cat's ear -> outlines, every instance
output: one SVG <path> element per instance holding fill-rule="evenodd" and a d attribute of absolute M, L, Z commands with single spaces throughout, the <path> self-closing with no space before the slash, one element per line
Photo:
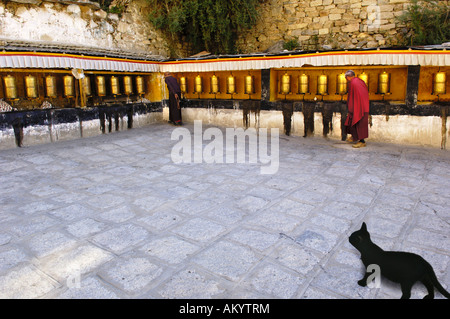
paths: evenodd
<path fill-rule="evenodd" d="M 366 231 L 367 233 L 367 227 L 365 222 L 363 222 L 362 225 L 361 229 L 362 231 Z"/>

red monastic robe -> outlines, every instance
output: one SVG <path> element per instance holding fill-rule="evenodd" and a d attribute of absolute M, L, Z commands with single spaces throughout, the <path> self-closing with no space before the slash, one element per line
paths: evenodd
<path fill-rule="evenodd" d="M 345 123 L 347 133 L 351 134 L 354 141 L 360 140 L 364 139 L 368 137 L 368 130 L 369 108 L 369 96 L 368 89 L 364 81 L 356 77 L 349 82 L 348 91 L 348 100 L 347 98 L 348 114 Z"/>

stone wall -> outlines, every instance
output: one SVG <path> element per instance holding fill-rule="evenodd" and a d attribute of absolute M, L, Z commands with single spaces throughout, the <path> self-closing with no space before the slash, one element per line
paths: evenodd
<path fill-rule="evenodd" d="M 59 1 L 17 0 L 7 1 L 1 0 L 0 5 L 0 39 L 17 40 L 24 42 L 58 43 L 65 45 L 95 47 L 106 49 L 118 49 L 133 52 L 145 52 L 146 55 L 167 56 L 166 43 L 158 31 L 154 30 L 147 18 L 149 9 L 146 0 L 135 0 L 127 2 L 124 11 L 120 13 L 108 13 L 101 9 L 97 3 L 89 1 Z"/>
<path fill-rule="evenodd" d="M 366 48 L 391 46 L 403 44 L 403 36 L 408 30 L 395 19 L 410 5 L 411 0 L 266 0 L 261 4 L 259 21 L 253 29 L 242 34 L 238 41 L 238 48 L 241 53 L 264 52 L 275 44 L 295 40 L 300 44 L 299 49 L 308 50 Z M 8 1 L 0 0 L 0 38 L 27 41 L 40 41 L 54 43 L 67 43 L 86 46 L 143 52 L 164 57 L 169 57 L 169 47 L 167 42 L 159 31 L 155 30 L 148 20 L 149 9 L 147 0 L 115 0 L 112 5 L 118 5 L 124 9 L 119 13 L 108 13 L 101 9 L 98 3 L 86 0 L 57 1 L 53 0 L 14 0 Z M 176 49 L 180 58 L 190 54 L 182 50 L 188 46 L 180 44 Z"/>
<path fill-rule="evenodd" d="M 309 50 L 324 49 L 338 49 L 367 48 L 391 46 L 402 44 L 403 37 L 407 30 L 395 19 L 402 14 L 410 4 L 411 0 L 277 0 L 268 0 L 263 3 L 260 13 L 260 18 L 256 26 L 252 30 L 241 36 L 238 43 L 240 50 L 245 51 L 261 52 L 266 50 L 278 41 L 298 40 L 301 49 Z"/>

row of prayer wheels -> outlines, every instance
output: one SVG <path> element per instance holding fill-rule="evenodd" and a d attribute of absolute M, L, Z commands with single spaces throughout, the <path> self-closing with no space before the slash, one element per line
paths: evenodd
<path fill-rule="evenodd" d="M 434 77 L 433 90 L 434 95 L 446 94 L 446 72 L 437 72 Z M 384 71 L 378 75 L 378 89 L 377 94 L 390 94 L 390 74 Z M 297 94 L 310 94 L 309 82 L 310 84 L 310 78 L 308 74 L 303 74 L 298 77 L 298 90 Z M 317 76 L 317 95 L 328 95 L 328 76 L 324 74 Z M 291 86 L 291 75 L 286 73 L 281 76 L 280 87 L 280 94 L 286 95 L 292 93 Z M 344 95 L 348 92 L 347 84 L 348 84 L 344 73 L 337 75 L 336 84 L 336 94 Z M 356 76 L 364 81 L 368 87 L 369 85 L 369 75 L 364 72 Z"/>
<path fill-rule="evenodd" d="M 378 94 L 389 94 L 390 88 L 390 75 L 385 72 L 379 74 L 378 83 Z M 310 94 L 310 76 L 306 74 L 301 74 L 303 75 L 298 76 L 298 90 L 297 94 Z M 328 93 L 329 76 L 324 74 L 317 76 L 317 89 L 316 94 L 321 95 L 327 95 Z M 344 95 L 347 94 L 348 88 L 348 84 L 344 73 L 340 73 L 342 74 L 337 75 L 336 84 L 336 94 Z M 292 94 L 291 85 L 291 75 L 286 73 L 281 77 L 280 94 Z M 369 83 L 369 75 L 364 72 L 360 74 L 359 73 L 358 77 L 365 82 L 368 87 Z"/>
<path fill-rule="evenodd" d="M 226 79 L 226 94 L 237 94 L 236 81 L 236 77 L 230 74 Z M 254 77 L 251 75 L 247 75 L 244 78 L 245 87 L 244 85 L 244 94 L 254 94 L 255 92 Z M 210 94 L 220 94 L 221 92 L 219 77 L 215 75 L 210 77 Z M 199 75 L 197 75 L 194 80 L 193 93 L 198 94 L 204 93 L 203 90 L 203 78 Z M 184 94 L 188 93 L 188 84 L 186 76 L 181 76 L 179 79 L 180 88 L 182 93 Z"/>
<path fill-rule="evenodd" d="M 92 84 L 96 85 L 96 96 L 103 97 L 107 95 L 107 81 L 109 81 L 110 94 L 115 96 L 136 94 L 141 95 L 145 94 L 144 78 L 141 76 L 111 76 L 107 77 L 103 75 L 91 76 L 87 75 L 79 81 L 83 93 L 87 96 L 93 96 Z M 31 99 L 39 97 L 38 82 L 38 78 L 34 75 L 28 75 L 24 77 L 25 96 Z M 3 77 L 6 99 L 14 100 L 19 98 L 16 82 L 16 78 L 12 75 L 7 75 Z M 446 94 L 446 73 L 441 71 L 434 74 L 433 81 L 433 95 L 439 95 Z M 47 75 L 44 79 L 45 93 L 46 97 L 51 98 L 57 98 L 57 79 L 55 75 Z M 67 98 L 75 97 L 75 83 L 76 79 L 71 75 L 62 76 L 63 96 Z M 386 72 L 378 73 L 378 94 L 390 94 L 390 74 Z M 298 85 L 298 89 L 297 94 L 310 94 L 310 76 L 304 73 L 297 77 Z M 279 93 L 286 95 L 292 93 L 292 76 L 286 73 L 280 79 Z M 317 89 L 316 93 L 320 95 L 328 95 L 329 75 L 322 74 L 317 77 Z M 347 94 L 348 86 L 343 72 L 336 77 L 336 94 L 344 95 Z M 248 75 L 244 77 L 244 94 L 255 94 L 255 83 L 253 75 Z M 236 77 L 230 74 L 226 79 L 226 94 L 237 94 Z M 220 94 L 221 90 L 219 79 L 217 75 L 212 75 L 209 80 L 210 82 L 210 94 Z M 197 75 L 194 80 L 193 93 L 198 94 L 204 93 L 203 80 L 201 75 Z M 180 86 L 182 93 L 188 93 L 188 85 L 186 76 L 181 76 L 179 79 Z M 357 76 L 369 86 L 369 75 L 363 72 Z M 119 85 L 121 81 L 124 85 Z"/>
<path fill-rule="evenodd" d="M 128 95 L 134 94 L 134 92 L 139 95 L 145 94 L 144 78 L 138 75 L 135 79 L 135 91 L 133 91 L 133 78 L 130 76 L 123 76 L 123 94 Z M 5 90 L 5 97 L 8 99 L 14 100 L 19 98 L 15 77 L 11 75 L 6 75 L 3 79 Z M 32 75 L 27 75 L 24 79 L 26 97 L 31 99 L 39 97 L 38 86 L 38 80 L 36 76 Z M 53 75 L 48 75 L 44 77 L 45 93 L 46 97 L 51 98 L 57 98 L 57 78 Z M 63 78 L 63 96 L 67 98 L 73 98 L 76 94 L 74 85 L 76 80 L 72 75 L 65 75 Z M 107 80 L 105 76 L 101 75 L 95 77 L 95 81 L 97 96 L 102 97 L 107 95 L 106 82 Z M 122 94 L 121 89 L 120 81 L 118 76 L 112 76 L 109 78 L 111 95 L 117 96 Z M 91 79 L 89 75 L 84 76 L 80 81 L 83 93 L 87 96 L 92 96 Z"/>

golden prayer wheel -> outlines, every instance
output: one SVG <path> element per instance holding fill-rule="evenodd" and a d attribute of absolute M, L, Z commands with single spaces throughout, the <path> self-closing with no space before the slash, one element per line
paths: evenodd
<path fill-rule="evenodd" d="M 145 93 L 144 84 L 144 78 L 142 76 L 138 76 L 136 79 L 136 84 L 137 92 L 140 96 L 141 95 Z"/>
<path fill-rule="evenodd" d="M 126 95 L 129 95 L 133 93 L 132 86 L 132 80 L 131 76 L 125 76 L 124 79 L 124 91 Z"/>
<path fill-rule="evenodd" d="M 301 94 L 305 94 L 309 93 L 309 76 L 305 74 L 303 74 L 298 77 L 298 93 Z"/>
<path fill-rule="evenodd" d="M 379 94 L 388 94 L 390 90 L 390 75 L 384 71 L 384 72 L 379 74 L 378 91 Z"/>
<path fill-rule="evenodd" d="M 26 95 L 28 98 L 36 98 L 38 97 L 37 88 L 37 80 L 35 76 L 29 75 L 25 77 L 25 81 Z"/>
<path fill-rule="evenodd" d="M 105 77 L 103 76 L 97 76 L 96 79 L 97 92 L 98 96 L 105 96 L 106 94 L 106 88 Z"/>
<path fill-rule="evenodd" d="M 359 78 L 364 81 L 367 87 L 370 85 L 368 85 L 369 83 L 369 78 L 368 74 L 367 74 L 364 72 L 360 74 L 359 73 L 358 78 Z"/>
<path fill-rule="evenodd" d="M 187 93 L 188 88 L 187 87 L 187 82 L 186 77 L 182 76 L 181 78 L 180 76 L 180 88 L 182 93 Z"/>
<path fill-rule="evenodd" d="M 57 96 L 56 84 L 56 80 L 55 76 L 51 75 L 49 75 L 45 77 L 46 94 L 48 98 L 56 98 Z"/>
<path fill-rule="evenodd" d="M 91 85 L 89 76 L 85 76 L 82 80 L 83 90 L 86 96 L 91 96 L 92 94 Z"/>
<path fill-rule="evenodd" d="M 74 95 L 74 77 L 70 75 L 66 75 L 63 79 L 64 87 L 64 96 L 67 97 L 73 97 Z"/>
<path fill-rule="evenodd" d="M 446 94 L 446 73 L 444 72 L 439 72 L 435 74 L 434 78 L 434 82 L 433 91 L 434 95 Z"/>
<path fill-rule="evenodd" d="M 219 78 L 217 76 L 213 75 L 210 79 L 211 91 L 210 93 L 215 94 L 219 93 Z"/>
<path fill-rule="evenodd" d="M 345 75 L 345 73 L 342 73 L 337 76 L 336 94 L 343 95 L 347 94 L 347 81 Z"/>
<path fill-rule="evenodd" d="M 231 75 L 227 77 L 227 94 L 235 94 L 236 92 L 235 87 L 236 89 L 235 78 L 235 77 Z"/>
<path fill-rule="evenodd" d="M 195 93 L 199 94 L 202 93 L 202 79 L 200 75 L 197 75 L 195 79 L 194 93 Z"/>
<path fill-rule="evenodd" d="M 245 94 L 253 94 L 254 92 L 254 81 L 253 76 L 249 75 L 248 74 L 245 78 Z"/>
<path fill-rule="evenodd" d="M 112 76 L 111 79 L 111 91 L 113 95 L 120 95 L 120 89 L 119 82 L 119 78 L 115 76 Z"/>
<path fill-rule="evenodd" d="M 291 91 L 291 76 L 286 73 L 281 77 L 281 93 L 287 95 L 285 94 L 289 94 Z"/>
<path fill-rule="evenodd" d="M 6 75 L 8 76 L 4 77 L 4 82 L 6 98 L 9 99 L 17 99 L 17 88 L 16 84 L 15 77 L 14 77 L 10 75 Z"/>
<path fill-rule="evenodd" d="M 322 95 L 327 95 L 328 89 L 328 76 L 323 74 L 318 77 L 317 86 L 317 94 Z"/>

